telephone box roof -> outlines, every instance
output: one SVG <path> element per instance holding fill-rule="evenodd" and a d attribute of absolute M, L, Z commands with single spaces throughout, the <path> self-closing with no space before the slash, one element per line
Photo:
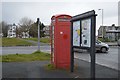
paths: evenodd
<path fill-rule="evenodd" d="M 65 14 L 56 14 L 58 15 L 53 15 L 51 19 L 60 17 L 61 16 L 67 16 L 72 17 L 72 16 Z"/>

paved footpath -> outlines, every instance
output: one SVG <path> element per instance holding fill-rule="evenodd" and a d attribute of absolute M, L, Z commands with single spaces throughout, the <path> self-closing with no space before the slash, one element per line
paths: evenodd
<path fill-rule="evenodd" d="M 72 78 L 73 76 L 68 72 L 61 70 L 63 71 L 59 70 L 47 70 L 45 67 L 45 65 L 49 64 L 51 62 L 47 61 L 36 61 L 32 62 L 17 62 L 7 63 L 3 63 L 3 67 L 2 71 L 3 69 L 3 75 L 2 73 L 3 78 Z"/>
<path fill-rule="evenodd" d="M 47 70 L 45 67 L 45 65 L 49 64 L 51 62 L 47 61 L 42 61 L 26 62 L 14 62 L 6 63 L 4 62 L 2 66 L 2 74 L 3 78 L 90 78 L 90 63 L 82 60 L 76 59 L 75 60 L 75 67 L 76 65 L 74 73 L 70 73 L 69 71 L 61 70 Z M 118 78 L 118 71 L 113 69 L 98 65 L 96 65 L 96 77 L 99 78 Z"/>

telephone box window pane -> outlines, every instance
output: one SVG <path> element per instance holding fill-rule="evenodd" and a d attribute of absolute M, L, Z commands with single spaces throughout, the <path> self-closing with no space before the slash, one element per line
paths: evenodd
<path fill-rule="evenodd" d="M 54 49 L 54 26 L 52 26 L 52 46 Z"/>

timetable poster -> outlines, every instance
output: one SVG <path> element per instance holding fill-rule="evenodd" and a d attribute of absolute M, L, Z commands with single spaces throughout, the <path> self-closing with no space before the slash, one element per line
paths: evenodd
<path fill-rule="evenodd" d="M 73 46 L 80 46 L 80 21 L 76 21 L 74 22 L 73 23 Z"/>
<path fill-rule="evenodd" d="M 82 32 L 82 36 L 81 39 L 82 37 L 82 42 L 81 46 L 86 47 L 90 47 L 91 39 L 91 19 L 85 19 L 81 21 Z"/>

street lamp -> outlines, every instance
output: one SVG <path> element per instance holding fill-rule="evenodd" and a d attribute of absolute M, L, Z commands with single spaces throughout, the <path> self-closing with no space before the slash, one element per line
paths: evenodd
<path fill-rule="evenodd" d="M 40 23 L 39 18 L 37 18 L 38 28 L 38 51 L 40 51 Z"/>
<path fill-rule="evenodd" d="M 102 11 L 102 27 L 103 25 L 103 9 L 97 9 L 100 10 Z"/>
<path fill-rule="evenodd" d="M 97 9 L 102 11 L 102 25 L 101 26 L 103 27 L 102 30 L 102 38 L 104 38 L 104 31 L 103 22 L 103 17 L 104 19 L 103 14 L 103 9 Z"/>

